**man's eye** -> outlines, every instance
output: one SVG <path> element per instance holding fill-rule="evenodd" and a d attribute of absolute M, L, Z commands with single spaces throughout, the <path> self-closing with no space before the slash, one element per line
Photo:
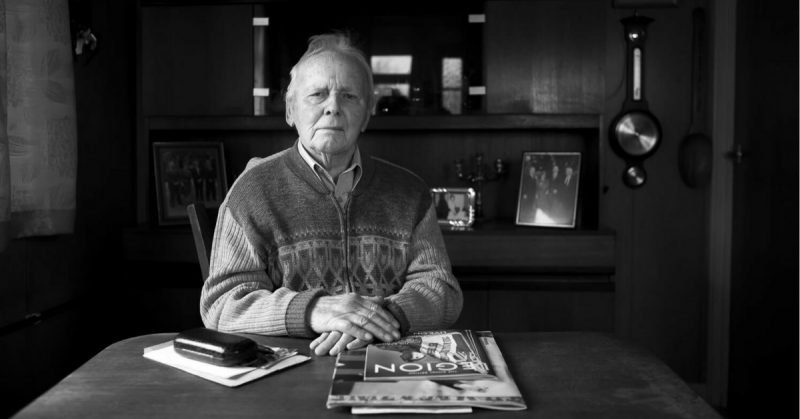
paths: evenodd
<path fill-rule="evenodd" d="M 355 94 L 349 93 L 345 93 L 344 96 L 346 99 L 351 100 L 357 100 L 358 98 L 359 97 Z"/>

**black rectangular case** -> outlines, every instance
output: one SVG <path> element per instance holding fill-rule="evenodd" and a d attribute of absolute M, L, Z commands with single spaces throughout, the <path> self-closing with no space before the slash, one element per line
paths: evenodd
<path fill-rule="evenodd" d="M 205 328 L 196 328 L 182 332 L 175 337 L 173 341 L 174 348 L 177 353 L 188 358 L 220 366 L 230 366 L 246 364 L 256 359 L 258 355 L 258 348 L 256 342 L 249 338 Z"/>

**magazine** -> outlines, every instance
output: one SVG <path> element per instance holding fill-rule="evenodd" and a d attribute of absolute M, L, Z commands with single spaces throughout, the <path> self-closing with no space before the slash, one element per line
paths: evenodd
<path fill-rule="evenodd" d="M 369 345 L 366 350 L 364 370 L 364 381 L 423 379 L 432 380 L 494 378 L 491 368 L 482 349 L 476 342 L 475 333 L 470 330 L 443 330 L 430 332 L 418 332 L 395 342 Z"/>
<path fill-rule="evenodd" d="M 326 406 L 330 409 L 340 407 L 358 407 L 385 408 L 414 407 L 418 408 L 443 406 L 460 407 L 467 406 L 498 410 L 525 410 L 527 407 L 513 379 L 497 344 L 491 332 L 474 332 L 477 345 L 483 349 L 496 378 L 490 379 L 466 379 L 450 380 L 428 379 L 380 381 L 364 381 L 364 367 L 366 359 L 366 348 L 339 353 Z"/>

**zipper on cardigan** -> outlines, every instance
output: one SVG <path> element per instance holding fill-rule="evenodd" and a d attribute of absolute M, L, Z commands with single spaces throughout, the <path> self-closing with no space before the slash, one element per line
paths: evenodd
<path fill-rule="evenodd" d="M 347 214 L 352 196 L 346 201 L 345 208 L 342 209 L 333 191 L 331 191 L 329 196 L 333 202 L 339 216 L 340 224 L 340 233 L 342 238 L 344 259 L 343 263 L 345 279 L 346 292 L 354 292 L 355 290 L 351 279 L 349 261 L 349 244 Z"/>
<path fill-rule="evenodd" d="M 349 209 L 352 199 L 352 193 L 348 198 L 345 204 L 345 208 L 343 210 L 343 221 L 346 250 L 345 254 L 346 258 L 345 269 L 347 277 L 347 282 L 350 288 L 350 292 L 356 292 L 355 287 L 352 278 L 351 271 L 350 273 L 351 268 L 349 264 Z"/>

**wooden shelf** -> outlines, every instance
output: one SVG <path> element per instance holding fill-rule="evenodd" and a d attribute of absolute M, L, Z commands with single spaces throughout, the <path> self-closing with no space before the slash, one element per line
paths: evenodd
<path fill-rule="evenodd" d="M 473 276 L 467 281 L 487 277 L 497 281 L 515 276 L 525 278 L 522 282 L 537 280 L 550 281 L 556 289 L 564 282 L 572 284 L 582 281 L 606 289 L 615 271 L 615 234 L 609 231 L 550 229 L 517 226 L 507 219 L 497 222 L 482 222 L 469 231 L 444 231 L 444 238 L 453 267 L 459 276 Z M 596 155 L 596 141 L 600 126 L 600 117 L 596 114 L 472 114 L 464 115 L 375 116 L 370 122 L 368 131 L 434 131 L 445 137 L 458 130 L 466 134 L 473 131 L 496 132 L 508 131 L 510 135 L 517 135 L 513 131 L 582 132 L 591 143 L 587 148 L 590 165 Z M 140 157 L 144 163 L 149 158 L 148 137 L 154 131 L 215 131 L 219 132 L 274 131 L 293 132 L 282 115 L 264 116 L 150 116 L 145 119 L 145 138 Z M 191 234 L 188 228 L 143 228 L 131 229 L 125 232 L 125 258 L 133 261 L 197 263 Z M 142 185 L 139 221 L 146 225 L 148 220 L 147 192 L 147 178 L 143 175 L 140 181 Z M 597 186 L 589 186 L 586 199 L 594 203 L 592 193 Z M 589 165 L 586 173 L 596 173 L 596 167 Z"/>
<path fill-rule="evenodd" d="M 599 115 L 594 114 L 484 114 L 478 115 L 409 116 L 376 116 L 371 119 L 367 130 L 502 130 L 525 129 L 571 130 L 589 129 L 596 130 L 600 127 Z M 256 131 L 263 130 L 270 131 L 281 130 L 290 131 L 295 129 L 286 124 L 284 117 L 280 116 L 151 116 L 146 119 L 148 130 L 233 130 Z"/>
<path fill-rule="evenodd" d="M 612 275 L 615 270 L 615 234 L 609 231 L 548 229 L 516 226 L 508 222 L 487 222 L 467 231 L 452 231 L 444 230 L 443 234 L 453 268 L 474 271 L 494 271 L 538 273 Z"/>
<path fill-rule="evenodd" d="M 167 262 L 198 263 L 191 232 L 188 226 L 184 228 L 155 229 L 139 228 L 126 229 L 123 234 L 123 252 L 125 260 L 136 261 Z"/>
<path fill-rule="evenodd" d="M 574 231 L 548 230 L 520 227 L 504 223 L 488 223 L 467 231 L 443 231 L 444 238 L 453 267 L 462 272 L 489 273 L 562 274 L 595 275 L 609 276 L 614 274 L 615 248 L 615 234 L 610 231 Z M 124 234 L 124 255 L 127 260 L 134 261 L 182 262 L 198 263 L 189 227 L 164 229 L 135 228 L 126 230 Z"/>

